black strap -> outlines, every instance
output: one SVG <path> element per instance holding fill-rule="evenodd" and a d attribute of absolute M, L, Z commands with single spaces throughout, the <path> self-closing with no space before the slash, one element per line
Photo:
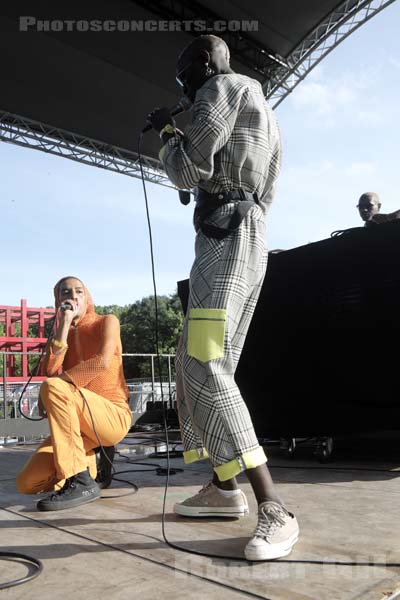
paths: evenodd
<path fill-rule="evenodd" d="M 210 194 L 202 190 L 198 190 L 197 203 L 195 214 L 195 224 L 207 237 L 217 239 L 224 239 L 232 233 L 236 231 L 252 206 L 256 203 L 259 204 L 257 192 L 253 194 L 240 189 L 229 192 L 223 192 L 219 194 Z M 237 202 L 234 212 L 231 217 L 227 227 L 220 227 L 210 224 L 204 222 L 207 217 L 211 216 L 214 211 L 221 206 L 230 202 Z"/>
<path fill-rule="evenodd" d="M 242 201 L 236 206 L 235 210 L 230 219 L 228 226 L 223 228 L 202 222 L 199 225 L 202 232 L 208 237 L 218 239 L 224 239 L 232 233 L 236 231 L 252 206 L 254 206 L 254 201 Z"/>

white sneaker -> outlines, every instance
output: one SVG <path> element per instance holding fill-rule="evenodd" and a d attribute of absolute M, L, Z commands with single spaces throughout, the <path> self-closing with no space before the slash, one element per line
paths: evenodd
<path fill-rule="evenodd" d="M 247 544 L 244 551 L 246 559 L 251 561 L 276 559 L 287 555 L 291 552 L 292 548 L 298 539 L 299 533 L 299 529 L 296 517 L 282 506 L 275 502 L 270 501 L 262 503 L 259 507 L 258 520 L 258 524 L 255 530 L 253 538 Z"/>
<path fill-rule="evenodd" d="M 211 481 L 195 495 L 182 502 L 174 504 L 174 511 L 177 515 L 192 517 L 241 517 L 249 512 L 247 500 L 245 495 L 241 490 L 240 493 L 230 497 L 225 497 Z"/>

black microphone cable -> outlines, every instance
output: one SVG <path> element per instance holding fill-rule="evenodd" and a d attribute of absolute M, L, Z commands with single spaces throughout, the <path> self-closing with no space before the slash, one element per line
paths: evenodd
<path fill-rule="evenodd" d="M 149 235 L 150 257 L 151 263 L 152 279 L 154 295 L 155 317 L 155 326 L 154 330 L 155 340 L 155 346 L 157 361 L 157 367 L 160 383 L 161 396 L 163 420 L 165 434 L 167 467 L 165 485 L 163 498 L 162 517 L 162 532 L 165 543 L 170 546 L 175 547 L 167 539 L 165 531 L 165 515 L 166 499 L 169 486 L 170 468 L 169 441 L 167 422 L 167 418 L 164 400 L 162 380 L 161 362 L 159 348 L 159 331 L 158 308 L 158 299 L 155 272 L 155 267 L 152 232 L 148 201 L 144 175 L 141 151 L 141 144 L 143 136 L 143 130 L 138 137 L 138 155 L 145 202 L 146 215 Z"/>
<path fill-rule="evenodd" d="M 166 544 L 170 547 L 181 552 L 214 558 L 232 560 L 243 562 L 248 562 L 246 558 L 242 557 L 226 556 L 218 554 L 200 552 L 196 550 L 182 547 L 168 540 L 165 530 L 165 515 L 167 494 L 169 488 L 170 466 L 169 438 L 168 433 L 167 420 L 163 395 L 162 383 L 161 366 L 159 347 L 159 331 L 158 308 L 158 299 L 155 275 L 155 268 L 152 233 L 147 194 L 145 182 L 141 152 L 141 143 L 144 132 L 141 132 L 138 139 L 138 156 L 144 195 L 149 237 L 150 252 L 154 297 L 155 309 L 155 325 L 154 329 L 157 361 L 157 366 L 160 382 L 162 404 L 164 427 L 166 442 L 166 457 L 167 461 L 166 478 L 164 490 L 161 521 L 163 538 Z"/>
<path fill-rule="evenodd" d="M 23 412 L 22 405 L 23 396 L 29 385 L 33 377 L 37 376 L 41 362 L 54 336 L 49 336 L 42 350 L 38 360 L 36 364 L 22 390 L 18 399 L 18 410 L 22 417 L 28 420 L 33 421 L 41 421 L 46 418 L 44 415 L 37 418 L 33 418 L 27 415 Z M 49 322 L 54 322 L 56 315 L 49 320 Z"/>
<path fill-rule="evenodd" d="M 4 560 L 27 563 L 30 567 L 34 566 L 34 571 L 24 577 L 5 582 L 0 582 L 0 590 L 17 586 L 30 581 L 40 575 L 43 570 L 43 563 L 38 559 L 27 554 L 4 551 L 0 551 L 0 560 Z M 21 404 L 23 396 L 32 379 L 32 377 L 37 375 L 40 364 L 45 353 L 51 342 L 52 337 L 49 337 L 44 346 L 37 362 L 21 392 L 17 403 L 19 411 L 22 417 L 31 421 L 41 421 L 46 417 L 33 418 L 28 416 L 23 412 Z M 50 321 L 54 321 L 55 315 Z"/>
<path fill-rule="evenodd" d="M 44 420 L 47 416 L 41 416 L 38 418 L 33 418 L 28 416 L 23 412 L 22 407 L 22 402 L 23 396 L 29 385 L 33 377 L 37 376 L 40 365 L 42 360 L 52 341 L 54 337 L 54 333 L 49 336 L 42 350 L 38 360 L 36 364 L 22 390 L 18 399 L 17 403 L 19 412 L 21 416 L 28 420 L 33 421 L 40 421 Z M 70 305 L 64 303 L 60 305 L 62 309 L 65 310 L 69 309 Z M 56 314 L 48 321 L 53 326 L 56 318 Z"/>
<path fill-rule="evenodd" d="M 84 404 L 87 408 L 89 413 L 93 429 L 99 446 L 104 457 L 108 462 L 111 465 L 112 479 L 121 482 L 126 483 L 133 488 L 132 494 L 136 494 L 139 489 L 135 483 L 128 480 L 115 478 L 117 477 L 114 476 L 124 472 L 128 472 L 130 471 L 116 472 L 114 465 L 107 454 L 100 440 L 95 424 L 92 412 L 88 402 L 80 388 L 76 388 L 83 400 Z M 113 497 L 120 497 L 119 495 L 117 496 L 107 496 L 108 498 Z"/>
<path fill-rule="evenodd" d="M 9 552 L 5 551 L 0 551 L 0 560 L 5 560 L 17 562 L 21 562 L 22 561 L 26 563 L 31 567 L 34 566 L 34 571 L 24 577 L 13 580 L 6 582 L 0 582 L 0 590 L 9 588 L 26 583 L 30 581 L 40 575 L 43 570 L 43 563 L 38 559 L 22 553 Z"/>
<path fill-rule="evenodd" d="M 156 347 L 157 365 L 160 381 L 163 416 L 166 444 L 167 471 L 163 498 L 162 515 L 162 533 L 165 543 L 170 547 L 181 552 L 207 557 L 247 563 L 251 562 L 244 557 L 230 556 L 225 555 L 201 552 L 196 550 L 182 547 L 168 540 L 165 530 L 165 518 L 166 500 L 169 486 L 170 466 L 169 440 L 166 414 L 163 395 L 159 342 L 158 300 L 155 273 L 155 267 L 151 223 L 150 218 L 148 201 L 144 175 L 141 151 L 141 145 L 143 132 L 141 132 L 138 139 L 138 156 L 144 195 L 149 237 L 150 253 L 153 285 L 155 309 L 155 326 L 154 330 Z M 377 567 L 376 563 L 368 561 L 363 562 L 349 561 L 304 560 L 280 559 L 278 563 L 317 564 L 326 567 L 327 565 L 338 566 L 356 566 Z M 400 568 L 400 563 L 395 562 L 393 563 L 387 563 L 381 566 Z"/>

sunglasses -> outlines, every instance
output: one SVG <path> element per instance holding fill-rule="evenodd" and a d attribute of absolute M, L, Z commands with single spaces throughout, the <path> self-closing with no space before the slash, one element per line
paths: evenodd
<path fill-rule="evenodd" d="M 182 87 L 186 86 L 187 78 L 187 70 L 192 66 L 193 62 L 192 60 L 189 64 L 188 64 L 182 69 L 177 73 L 176 78 L 177 83 Z"/>
<path fill-rule="evenodd" d="M 176 80 L 178 84 L 182 87 L 184 87 L 187 83 L 187 72 L 190 67 L 198 60 L 199 60 L 199 57 L 198 57 L 194 59 L 179 71 L 176 76 Z"/>

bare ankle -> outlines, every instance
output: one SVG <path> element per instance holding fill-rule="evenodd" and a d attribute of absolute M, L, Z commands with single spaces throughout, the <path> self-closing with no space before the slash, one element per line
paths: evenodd
<path fill-rule="evenodd" d="M 276 494 L 267 494 L 269 495 L 262 496 L 258 498 L 257 499 L 258 506 L 259 506 L 265 502 L 274 502 L 282 506 L 285 506 L 284 503 L 280 497 Z"/>
<path fill-rule="evenodd" d="M 232 478 L 228 480 L 224 481 L 220 481 L 215 473 L 214 472 L 213 481 L 214 485 L 220 489 L 228 491 L 230 490 L 234 490 L 238 489 L 236 478 Z"/>

